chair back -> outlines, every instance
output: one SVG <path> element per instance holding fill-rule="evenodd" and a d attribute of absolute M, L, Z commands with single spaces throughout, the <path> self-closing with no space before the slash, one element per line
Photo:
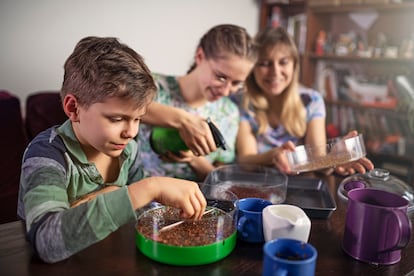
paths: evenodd
<path fill-rule="evenodd" d="M 40 91 L 29 95 L 26 100 L 26 111 L 25 122 L 26 130 L 28 137 L 29 141 L 42 131 L 52 126 L 62 124 L 67 118 L 67 117 L 63 110 L 59 92 L 57 91 Z"/>
<path fill-rule="evenodd" d="M 22 158 L 25 149 L 27 145 L 27 138 L 25 133 L 20 102 L 19 98 L 9 92 L 4 90 L 0 90 L 0 175 L 0 223 L 3 223 L 17 220 L 17 201 L 19 186 Z"/>

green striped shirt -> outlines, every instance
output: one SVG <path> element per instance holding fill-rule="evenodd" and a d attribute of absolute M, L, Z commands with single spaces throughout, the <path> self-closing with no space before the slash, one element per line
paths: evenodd
<path fill-rule="evenodd" d="M 137 218 L 128 195 L 127 185 L 143 178 L 142 170 L 137 162 L 138 150 L 136 141 L 132 140 L 127 146 L 120 157 L 121 168 L 117 180 L 112 183 L 105 183 L 96 166 L 88 161 L 73 131 L 71 123 L 69 120 L 59 127 L 53 127 L 39 134 L 28 146 L 23 157 L 18 206 L 18 214 L 26 223 L 27 235 L 36 252 L 43 261 L 52 263 L 62 260 L 103 239 L 124 224 Z M 109 185 L 116 185 L 122 188 L 112 192 L 99 195 L 94 199 L 74 208 L 69 208 L 72 202 L 92 192 L 99 190 Z"/>

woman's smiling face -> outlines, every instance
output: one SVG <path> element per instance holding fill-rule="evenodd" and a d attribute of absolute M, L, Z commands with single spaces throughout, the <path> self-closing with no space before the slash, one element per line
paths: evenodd
<path fill-rule="evenodd" d="M 203 53 L 198 61 L 199 70 L 199 84 L 204 94 L 204 96 L 208 101 L 212 102 L 236 92 L 243 87 L 244 83 L 254 64 L 252 61 L 246 58 L 242 58 L 235 55 L 229 54 L 224 58 L 216 59 L 207 59 Z"/>
<path fill-rule="evenodd" d="M 291 52 L 287 46 L 283 45 L 278 45 L 276 46 L 267 48 L 260 56 L 254 68 L 254 76 L 257 84 L 264 92 L 268 96 L 273 96 L 280 95 L 289 86 L 293 79 L 295 66 L 294 59 Z"/>

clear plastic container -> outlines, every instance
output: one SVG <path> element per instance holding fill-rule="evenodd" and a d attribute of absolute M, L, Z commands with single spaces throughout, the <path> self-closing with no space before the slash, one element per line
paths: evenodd
<path fill-rule="evenodd" d="M 223 189 L 233 192 L 238 198 L 256 197 L 265 199 L 270 201 L 274 204 L 278 204 L 285 201 L 286 197 L 288 178 L 286 175 L 273 168 L 263 166 L 234 164 L 220 167 L 209 173 L 204 182 L 203 185 L 214 185 L 219 186 Z M 202 190 L 207 188 L 202 186 Z"/>
<path fill-rule="evenodd" d="M 366 155 L 366 151 L 362 133 L 354 137 L 348 138 L 339 137 L 328 139 L 327 144 L 319 146 L 312 146 L 300 145 L 295 148 L 295 150 L 291 152 L 287 152 L 287 158 L 292 171 L 298 173 L 336 167 L 336 166 L 360 159 Z"/>
<path fill-rule="evenodd" d="M 139 250 L 145 255 L 153 260 L 168 264 L 182 266 L 208 264 L 219 260 L 225 257 L 232 252 L 235 246 L 236 242 L 238 206 L 238 199 L 232 192 L 216 189 L 212 189 L 208 192 L 204 192 L 207 202 L 206 212 L 200 220 L 183 220 L 180 209 L 159 204 L 154 204 L 139 212 L 136 225 L 136 244 Z"/>

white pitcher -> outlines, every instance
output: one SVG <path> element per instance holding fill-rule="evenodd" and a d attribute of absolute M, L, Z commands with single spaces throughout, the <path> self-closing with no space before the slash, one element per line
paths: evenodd
<path fill-rule="evenodd" d="M 263 225 L 263 229 L 265 241 L 273 240 L 277 238 L 289 238 L 307 242 L 310 234 L 311 222 L 309 218 L 303 210 L 297 206 L 285 204 L 280 204 L 278 205 L 271 205 L 264 208 L 262 215 Z"/>

